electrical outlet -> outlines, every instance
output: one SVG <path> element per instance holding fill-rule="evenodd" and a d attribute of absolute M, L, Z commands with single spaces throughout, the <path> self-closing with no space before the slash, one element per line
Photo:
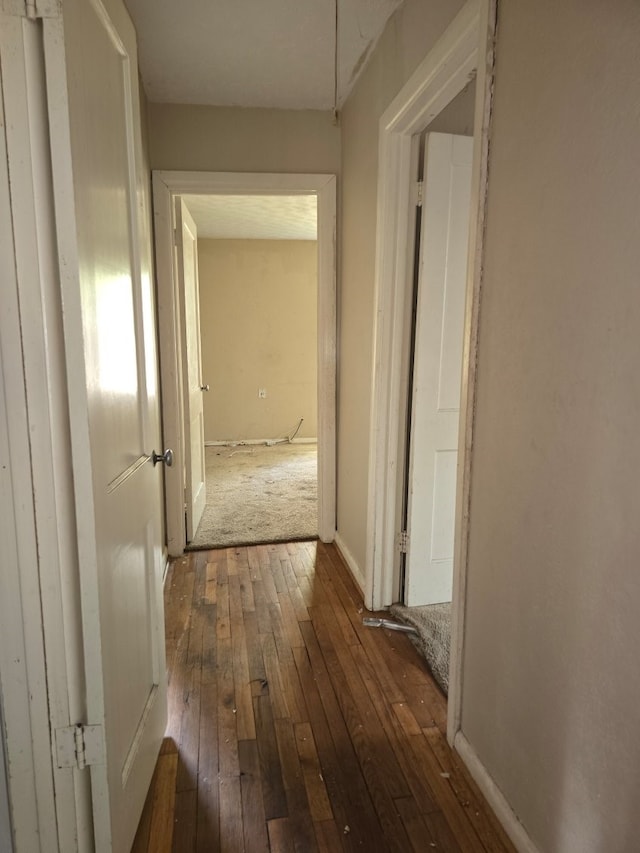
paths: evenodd
<path fill-rule="evenodd" d="M 267 395 L 266 389 L 262 388 L 258 389 L 258 397 L 261 399 L 265 399 Z"/>

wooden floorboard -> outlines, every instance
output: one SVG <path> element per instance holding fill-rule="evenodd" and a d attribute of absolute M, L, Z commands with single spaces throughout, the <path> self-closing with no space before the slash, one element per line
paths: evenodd
<path fill-rule="evenodd" d="M 158 762 L 132 853 L 234 853 L 338 851 L 479 851 L 511 853 L 514 849 L 460 760 L 446 742 L 446 701 L 406 635 L 362 626 L 363 599 L 334 546 L 304 541 L 193 553 L 172 563 L 165 584 L 165 599 L 169 721 L 166 740 Z"/>

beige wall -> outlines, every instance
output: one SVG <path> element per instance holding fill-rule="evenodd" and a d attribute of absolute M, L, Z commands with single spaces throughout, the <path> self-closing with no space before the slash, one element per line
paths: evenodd
<path fill-rule="evenodd" d="M 345 545 L 364 572 L 365 566 L 365 548 L 372 364 L 374 259 L 375 253 L 378 120 L 384 110 L 463 5 L 462 0 L 408 0 L 390 20 L 370 60 L 342 112 L 342 240 L 341 281 L 339 299 L 340 334 L 338 421 L 338 530 Z"/>
<path fill-rule="evenodd" d="M 448 133 L 469 136 L 473 136 L 476 88 L 475 77 L 433 120 L 426 129 L 424 133 L 433 132 Z"/>
<path fill-rule="evenodd" d="M 150 103 L 148 110 L 151 167 L 155 169 L 178 170 L 311 173 L 338 173 L 340 166 L 340 128 L 334 125 L 331 112 L 263 109 L 249 109 L 187 105 L 156 104 Z"/>
<path fill-rule="evenodd" d="M 317 245 L 315 241 L 267 240 L 217 240 L 199 239 L 198 244 L 203 378 L 212 388 L 205 396 L 205 441 L 277 438 L 292 432 L 300 418 L 305 418 L 297 438 L 317 438 Z M 266 388 L 266 399 L 258 399 L 258 388 Z"/>
<path fill-rule="evenodd" d="M 491 135 L 485 268 L 481 309 L 478 390 L 472 473 L 471 525 L 462 729 L 540 849 L 546 853 L 627 853 L 638 848 L 637 816 L 640 805 L 640 522 L 640 240 L 637 233 L 640 220 L 640 5 L 634 0 L 500 3 L 494 119 Z"/>

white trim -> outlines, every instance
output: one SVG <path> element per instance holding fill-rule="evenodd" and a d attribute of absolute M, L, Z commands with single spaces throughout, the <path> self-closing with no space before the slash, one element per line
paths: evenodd
<path fill-rule="evenodd" d="M 334 543 L 339 553 L 349 570 L 360 591 L 364 597 L 365 583 L 365 577 L 364 573 L 338 533 L 336 533 Z"/>
<path fill-rule="evenodd" d="M 317 444 L 318 438 L 295 438 L 290 441 L 286 439 L 245 439 L 218 441 L 204 441 L 205 446 L 222 446 L 226 447 L 245 446 L 262 445 L 271 446 L 283 444 Z"/>
<path fill-rule="evenodd" d="M 480 0 L 470 0 L 449 27 L 381 117 L 380 121 L 375 293 L 375 323 L 368 501 L 366 604 L 376 610 L 393 603 L 393 575 L 391 569 L 395 554 L 396 500 L 402 473 L 402 464 L 398 457 L 398 437 L 402 422 L 401 411 L 403 344 L 405 313 L 412 276 L 407 248 L 413 246 L 411 187 L 412 137 L 421 132 L 467 83 L 477 64 Z"/>
<path fill-rule="evenodd" d="M 460 727 L 462 668 L 469 490 L 474 402 L 476 336 L 481 274 L 482 233 L 487 174 L 488 138 L 492 77 L 495 0 L 469 0 L 380 119 L 374 356 L 371 419 L 365 604 L 374 610 L 390 605 L 393 599 L 397 498 L 403 474 L 398 442 L 404 420 L 401 411 L 404 322 L 411 279 L 407 247 L 413 245 L 411 190 L 415 145 L 412 141 L 467 83 L 475 71 L 477 77 L 468 274 L 465 318 L 454 567 L 452 643 L 451 650 L 448 735 L 450 742 Z"/>
<path fill-rule="evenodd" d="M 463 733 L 459 731 L 455 736 L 454 747 L 458 753 L 503 827 L 519 853 L 540 853 L 515 813 L 477 755 L 475 751 Z"/>
<path fill-rule="evenodd" d="M 155 237 L 164 446 L 174 449 L 174 466 L 165 476 L 167 543 L 170 556 L 182 555 L 186 543 L 183 504 L 183 486 L 179 476 L 184 464 L 184 429 L 180 388 L 181 334 L 177 306 L 173 243 L 172 198 L 178 195 L 193 193 L 225 194 L 318 195 L 318 442 L 319 446 L 318 479 L 319 508 L 318 527 L 320 540 L 331 543 L 335 535 L 336 499 L 336 177 L 329 174 L 290 174 L 153 171 L 153 186 Z"/>
<path fill-rule="evenodd" d="M 459 460 L 457 481 L 452 602 L 452 625 L 450 651 L 447 737 L 451 745 L 461 726 L 464 645 L 465 639 L 466 588 L 468 565 L 468 544 L 477 358 L 477 341 L 483 265 L 485 211 L 488 182 L 489 139 L 494 75 L 494 54 L 497 12 L 497 0 L 482 0 L 478 37 L 480 60 L 477 67 L 474 127 L 480 131 L 474 133 L 474 148 L 470 208 L 476 215 L 476 220 L 472 222 L 469 235 L 467 283 L 463 352 L 459 436 Z"/>
<path fill-rule="evenodd" d="M 91 842 L 88 777 L 55 766 L 50 732 L 78 721 L 84 710 L 84 687 L 77 589 L 78 565 L 70 449 L 61 298 L 56 241 L 49 129 L 55 125 L 55 114 L 46 112 L 58 89 L 50 75 L 51 49 L 46 58 L 41 47 L 62 44 L 59 19 L 47 18 L 42 39 L 39 24 L 19 17 L 2 17 L 0 39 L 7 150 L 0 159 L 8 165 L 12 191 L 0 195 L 10 200 L 11 210 L 3 210 L 2 256 L 8 265 L 0 330 L 6 398 L 10 481 L 3 495 L 3 518 L 14 530 L 1 536 L 7 553 L 15 537 L 15 560 L 6 554 L 0 606 L 0 673 L 3 685 L 10 797 L 17 849 L 72 850 Z M 5 519 L 4 506 L 12 501 L 14 506 Z M 8 692 L 7 687 L 15 677 L 20 681 Z M 3 614 L 2 602 L 12 611 Z M 3 653 L 12 658 L 8 666 Z"/>

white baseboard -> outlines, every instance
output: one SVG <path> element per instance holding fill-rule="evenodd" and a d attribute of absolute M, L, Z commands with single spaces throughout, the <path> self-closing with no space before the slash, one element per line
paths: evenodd
<path fill-rule="evenodd" d="M 364 574 L 357 562 L 341 538 L 339 533 L 335 533 L 334 543 L 347 566 L 361 592 L 364 597 L 365 583 Z"/>
<path fill-rule="evenodd" d="M 502 793 L 492 778 L 462 731 L 458 731 L 454 739 L 454 748 L 458 753 L 489 804 L 519 853 L 540 853 Z"/>
<path fill-rule="evenodd" d="M 265 445 L 272 446 L 279 443 L 285 443 L 286 439 L 244 439 L 240 440 L 210 441 L 204 441 L 204 446 L 222 446 L 229 447 L 242 446 Z M 317 438 L 295 438 L 289 443 L 296 444 L 313 444 L 318 442 Z"/>

